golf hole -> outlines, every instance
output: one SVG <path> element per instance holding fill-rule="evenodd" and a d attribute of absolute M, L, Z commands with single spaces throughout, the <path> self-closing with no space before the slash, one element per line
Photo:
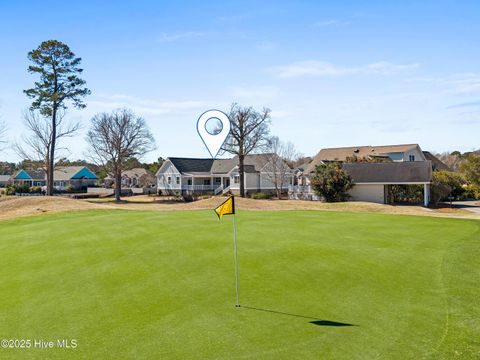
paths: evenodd
<path fill-rule="evenodd" d="M 223 124 L 221 120 L 217 118 L 211 117 L 213 118 L 208 119 L 205 124 L 205 129 L 209 135 L 217 135 L 221 132 L 223 128 Z"/>

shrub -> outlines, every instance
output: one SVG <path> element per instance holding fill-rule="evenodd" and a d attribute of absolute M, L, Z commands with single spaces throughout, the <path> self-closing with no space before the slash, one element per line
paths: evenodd
<path fill-rule="evenodd" d="M 344 169 L 343 171 L 341 164 L 337 163 L 327 163 L 327 164 L 316 165 L 315 173 L 311 180 L 311 184 L 312 188 L 317 195 L 324 198 L 328 202 L 335 202 L 346 201 L 351 196 L 346 192 L 354 186 L 354 185 L 350 176 Z"/>
<path fill-rule="evenodd" d="M 196 200 L 196 197 L 192 194 L 182 194 L 182 198 L 184 202 L 192 202 Z"/>
<path fill-rule="evenodd" d="M 7 185 L 4 192 L 6 196 L 7 195 L 15 195 L 16 191 L 16 189 L 14 185 Z"/>
<path fill-rule="evenodd" d="M 464 186 L 465 182 L 463 178 L 460 174 L 454 172 L 443 170 L 439 171 L 434 171 L 432 175 L 432 184 L 431 188 L 432 198 L 432 202 L 437 203 L 440 201 L 447 201 L 450 195 L 451 196 L 456 199 L 461 199 L 465 191 Z"/>
<path fill-rule="evenodd" d="M 469 154 L 462 162 L 459 169 L 466 179 L 470 184 L 474 184 L 480 186 L 480 155 L 474 154 Z"/>
<path fill-rule="evenodd" d="M 389 185 L 388 200 L 389 203 L 413 203 L 415 204 L 423 202 L 424 195 L 423 194 L 423 185 Z"/>
<path fill-rule="evenodd" d="M 250 197 L 253 199 L 270 199 L 272 196 L 272 194 L 265 193 L 259 192 L 255 192 L 257 193 L 252 193 Z"/>
<path fill-rule="evenodd" d="M 471 185 L 466 185 L 464 189 L 465 189 L 465 193 L 464 194 L 465 198 L 480 200 L 480 185 L 470 184 Z"/>
<path fill-rule="evenodd" d="M 68 192 L 70 192 L 70 193 L 75 191 L 75 187 L 71 185 L 68 186 L 64 189 Z"/>
<path fill-rule="evenodd" d="M 32 186 L 31 188 L 30 186 L 29 192 L 32 193 L 42 193 L 42 188 L 39 186 Z"/>

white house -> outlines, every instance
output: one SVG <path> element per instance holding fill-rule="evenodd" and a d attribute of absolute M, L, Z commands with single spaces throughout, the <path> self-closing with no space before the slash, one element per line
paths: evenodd
<path fill-rule="evenodd" d="M 238 194 L 240 181 L 238 167 L 238 157 L 227 159 L 210 159 L 188 158 L 168 157 L 156 174 L 157 180 L 157 188 L 160 194 L 204 193 L 213 194 L 219 194 L 229 192 Z M 270 166 L 273 154 L 254 154 L 245 156 L 244 165 L 244 180 L 246 193 L 263 192 L 271 192 L 275 191 L 275 181 Z M 289 169 L 283 179 L 281 187 L 286 190 L 293 182 L 293 170 Z"/>
<path fill-rule="evenodd" d="M 289 198 L 318 200 L 318 196 L 314 194 L 310 186 L 310 178 L 314 172 L 317 165 L 330 162 L 341 162 L 344 170 L 349 173 L 355 185 L 349 192 L 352 201 L 363 201 L 379 203 L 387 203 L 390 186 L 395 185 L 423 185 L 424 191 L 424 205 L 428 206 L 430 199 L 430 185 L 432 177 L 432 162 L 426 159 L 425 155 L 418 144 L 407 144 L 403 145 L 371 146 L 333 148 L 321 149 L 306 169 L 299 175 L 298 185 L 289 187 Z"/>
<path fill-rule="evenodd" d="M 12 179 L 11 175 L 0 175 L 0 188 L 5 187 L 12 181 Z"/>
<path fill-rule="evenodd" d="M 136 168 L 128 170 L 122 171 L 121 176 L 121 181 L 122 187 L 131 188 L 137 188 L 144 187 L 151 183 L 155 183 L 155 178 L 153 174 L 147 170 L 143 168 Z M 104 188 L 111 188 L 115 181 L 114 177 L 110 174 L 104 179 Z"/>

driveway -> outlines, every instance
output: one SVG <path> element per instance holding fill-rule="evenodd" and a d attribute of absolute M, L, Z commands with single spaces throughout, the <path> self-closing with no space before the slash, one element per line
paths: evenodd
<path fill-rule="evenodd" d="M 473 212 L 480 215 L 480 204 L 479 206 L 480 200 L 475 200 L 473 201 L 453 201 L 452 204 L 454 207 L 463 209 L 469 211 Z"/>

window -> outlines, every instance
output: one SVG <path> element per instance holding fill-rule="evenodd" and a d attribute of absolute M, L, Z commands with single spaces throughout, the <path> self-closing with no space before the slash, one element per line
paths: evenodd
<path fill-rule="evenodd" d="M 168 176 L 167 179 L 167 184 L 171 184 L 171 180 L 172 180 L 170 176 Z"/>
<path fill-rule="evenodd" d="M 409 161 L 415 161 L 415 156 L 413 155 L 409 155 Z"/>
<path fill-rule="evenodd" d="M 204 185 L 210 185 L 211 184 L 211 180 L 209 179 L 204 179 Z"/>
<path fill-rule="evenodd" d="M 220 177 L 216 177 L 215 179 L 215 183 L 218 183 L 216 184 L 221 183 L 221 178 Z"/>
<path fill-rule="evenodd" d="M 180 183 L 180 178 L 178 175 L 176 178 L 176 184 L 179 185 Z"/>
<path fill-rule="evenodd" d="M 234 176 L 234 182 L 235 184 L 239 184 L 239 175 L 235 175 L 237 176 Z"/>
<path fill-rule="evenodd" d="M 188 179 L 187 182 L 188 185 L 192 185 L 192 179 Z"/>

